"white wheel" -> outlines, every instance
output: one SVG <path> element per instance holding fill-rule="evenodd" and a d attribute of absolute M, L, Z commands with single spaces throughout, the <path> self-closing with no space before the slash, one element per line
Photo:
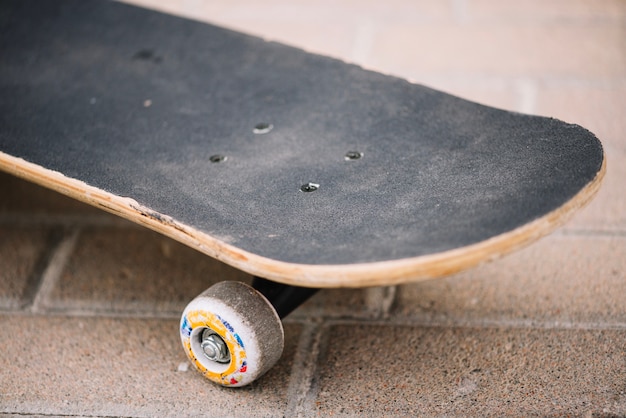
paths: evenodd
<path fill-rule="evenodd" d="M 243 283 L 230 281 L 216 284 L 201 294 L 188 304 L 181 318 L 180 329 L 182 344 L 193 365 L 208 379 L 221 385 L 234 387 L 247 385 L 262 375 L 276 363 L 282 354 L 284 343 L 284 334 L 282 324 L 275 310 L 265 297 L 251 287 Z"/>

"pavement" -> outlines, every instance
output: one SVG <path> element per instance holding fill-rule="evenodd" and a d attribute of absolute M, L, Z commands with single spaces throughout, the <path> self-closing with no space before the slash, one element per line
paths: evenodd
<path fill-rule="evenodd" d="M 394 287 L 322 291 L 285 320 L 286 345 L 283 357 L 269 373 L 250 386 L 236 390 L 217 387 L 192 370 L 181 348 L 177 329 L 179 316 L 186 303 L 214 282 L 231 279 L 250 281 L 250 277 L 159 235 L 5 174 L 0 174 L 0 417 L 44 416 L 127 417 L 195 416 L 271 417 L 276 416 L 542 416 L 626 417 L 626 44 L 626 2 L 622 0 L 421 0 L 336 0 L 268 1 L 236 0 L 132 0 L 136 4 L 213 23 L 321 53 L 434 87 L 475 101 L 521 112 L 551 116 L 586 126 L 604 142 L 609 169 L 598 197 L 568 224 L 539 242 L 501 259 L 446 278 Z"/>

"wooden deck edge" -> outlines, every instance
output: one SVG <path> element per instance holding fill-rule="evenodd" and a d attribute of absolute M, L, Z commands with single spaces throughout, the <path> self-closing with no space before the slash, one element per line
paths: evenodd
<path fill-rule="evenodd" d="M 397 260 L 345 265 L 317 265 L 295 264 L 273 260 L 247 252 L 174 220 L 170 217 L 141 206 L 131 198 L 117 196 L 77 180 L 69 178 L 60 173 L 0 152 L 0 169 L 17 176 L 139 224 L 178 241 L 207 255 L 248 273 L 287 284 L 299 286 L 324 288 L 385 286 L 443 277 L 500 257 L 529 244 L 550 233 L 566 222 L 580 209 L 590 202 L 599 189 L 606 170 L 606 158 L 594 179 L 564 205 L 542 217 L 509 232 L 469 246 L 436 254 Z"/>

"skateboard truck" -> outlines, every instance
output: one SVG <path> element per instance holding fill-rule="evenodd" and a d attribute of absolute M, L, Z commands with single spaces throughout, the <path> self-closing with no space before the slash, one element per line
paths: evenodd
<path fill-rule="evenodd" d="M 192 362 L 205 377 L 221 385 L 234 387 L 247 385 L 270 369 L 281 357 L 284 346 L 284 333 L 281 320 L 317 292 L 318 289 L 287 285 L 256 277 L 250 286 L 240 282 L 221 282 L 214 285 L 194 299 L 184 310 L 180 324 L 180 329 L 183 346 Z"/>
<path fill-rule="evenodd" d="M 255 277 L 252 283 L 252 287 L 262 294 L 272 305 L 281 319 L 285 318 L 289 314 L 316 293 L 320 289 L 302 287 L 287 285 L 257 277 Z"/>

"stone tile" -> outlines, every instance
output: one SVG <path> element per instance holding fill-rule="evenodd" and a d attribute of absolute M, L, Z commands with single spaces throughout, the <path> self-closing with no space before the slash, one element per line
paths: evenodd
<path fill-rule="evenodd" d="M 433 0 L 416 2 L 407 2 L 403 0 L 392 0 L 388 2 L 341 0 L 305 1 L 296 3 L 284 0 L 274 0 L 261 3 L 248 0 L 199 2 L 139 0 L 126 0 L 129 3 L 215 24 L 301 48 L 311 52 L 324 54 L 352 62 L 362 63 L 363 54 L 369 52 L 371 42 L 370 38 L 375 35 L 377 25 L 382 22 L 393 24 L 400 22 L 432 22 L 449 21 L 453 15 L 450 3 Z"/>
<path fill-rule="evenodd" d="M 77 311 L 94 313 L 153 312 L 165 315 L 178 315 L 193 298 L 210 286 L 220 281 L 233 280 L 251 283 L 253 277 L 174 241 L 146 229 L 134 228 L 87 228 L 81 232 L 74 252 L 52 292 L 43 302 L 43 308 L 58 311 L 72 312 Z M 367 317 L 378 311 L 377 306 L 367 305 L 364 290 L 338 289 L 321 291 L 291 315 L 296 318 L 329 316 L 336 317 Z"/>
<path fill-rule="evenodd" d="M 368 304 L 366 290 L 362 289 L 325 289 L 320 291 L 291 314 L 290 318 L 324 318 L 331 317 L 336 318 L 340 317 L 347 318 L 365 318 L 375 316 L 380 311 L 380 307 L 376 303 L 372 304 Z"/>
<path fill-rule="evenodd" d="M 533 23 L 494 22 L 460 26 L 453 24 L 424 25 L 402 24 L 389 25 L 381 29 L 374 40 L 369 60 L 364 64 L 392 73 L 415 79 L 431 75 L 498 75 L 512 77 L 552 76 L 557 77 L 621 77 L 626 70 L 626 28 L 619 24 L 582 24 L 574 26 L 551 24 L 543 26 Z"/>
<path fill-rule="evenodd" d="M 626 17 L 626 4 L 620 0 L 596 0 L 592 2 L 584 0 L 553 0 L 548 2 L 541 0 L 527 0 L 522 2 L 490 0 L 466 0 L 465 10 L 468 18 L 474 20 L 484 20 L 491 19 L 515 21 L 526 20 L 542 21 L 547 20 L 576 23 L 580 21 L 598 21 L 620 19 Z"/>
<path fill-rule="evenodd" d="M 527 416 L 611 414 L 621 415 L 626 413 L 625 362 L 626 330 L 561 330 L 477 328 L 397 327 L 354 324 L 333 326 L 327 331 L 327 350 L 320 360 L 316 385 L 317 397 L 312 408 L 318 416 Z"/>
<path fill-rule="evenodd" d="M 0 214 L 11 213 L 46 213 L 65 214 L 69 213 L 90 214 L 104 214 L 104 212 L 53 191 L 0 171 L 0 195 L 3 197 L 0 200 Z"/>
<path fill-rule="evenodd" d="M 418 3 L 395 0 L 391 2 L 356 2 L 352 0 L 292 3 L 280 0 L 260 4 L 249 1 L 204 3 L 198 2 L 131 0 L 132 3 L 163 10 L 270 38 L 309 50 L 357 62 L 367 67 L 416 79 L 434 74 L 451 73 L 459 74 L 478 73 L 530 76 L 547 72 L 559 75 L 594 76 L 619 76 L 626 66 L 624 54 L 624 31 L 619 19 L 624 13 L 624 6 L 617 1 L 606 0 L 592 7 L 587 2 L 576 1 L 566 7 L 559 3 L 536 2 L 532 4 L 488 1 L 448 2 L 427 1 Z"/>
<path fill-rule="evenodd" d="M 231 18 L 225 17 L 220 19 L 218 23 L 229 28 L 277 42 L 303 49 L 309 52 L 340 58 L 349 59 L 355 39 L 356 33 L 356 25 L 347 25 L 341 22 L 325 22 L 322 31 L 319 22 L 301 22 L 289 20 L 282 21 L 255 19 Z"/>
<path fill-rule="evenodd" d="M 178 322 L 174 320 L 83 318 L 0 315 L 0 340 L 4 343 L 0 354 L 0 413 L 60 415 L 119 416 L 241 416 L 283 416 L 287 403 L 288 386 L 301 330 L 299 325 L 286 325 L 286 349 L 280 362 L 263 377 L 248 387 L 233 390 L 219 387 L 206 380 L 190 366 L 186 372 L 177 371 L 188 364 L 178 336 Z"/>
<path fill-rule="evenodd" d="M 419 2 L 402 0 L 391 0 L 383 2 L 375 0 L 343 0 L 339 2 L 332 0 L 325 0 L 324 2 L 310 1 L 313 5 L 324 8 L 327 12 L 334 13 L 339 9 L 338 17 L 342 20 L 349 20 L 351 16 L 360 19 L 366 19 L 381 22 L 393 23 L 405 21 L 417 23 L 430 23 L 450 21 L 454 18 L 455 10 L 455 6 L 449 2 L 442 2 L 438 0 L 424 0 Z"/>
<path fill-rule="evenodd" d="M 14 309 L 19 308 L 30 302 L 32 298 L 47 260 L 50 249 L 55 243 L 57 234 L 48 229 L 40 228 L 19 228 L 7 226 L 0 226 L 0 309 Z"/>
<path fill-rule="evenodd" d="M 301 24 L 306 24 L 316 28 L 319 36 L 325 37 L 325 32 L 328 26 L 342 25 L 352 33 L 362 25 L 394 24 L 399 22 L 428 23 L 451 21 L 453 9 L 449 3 L 435 0 L 428 0 L 417 2 L 409 2 L 402 0 L 393 0 L 383 3 L 373 0 L 360 1 L 356 0 L 340 0 L 301 1 L 297 3 L 286 0 L 273 0 L 260 3 L 249 0 L 238 1 L 234 5 L 232 1 L 222 0 L 220 3 L 229 5 L 217 13 L 206 13 L 201 8 L 197 8 L 198 15 L 205 16 L 214 23 L 227 25 L 234 24 L 239 27 L 248 22 L 262 21 L 275 23 L 276 27 L 266 26 L 267 34 L 272 34 L 275 28 L 280 30 L 280 24 L 291 22 Z M 209 6 L 214 10 L 216 1 Z"/>
<path fill-rule="evenodd" d="M 386 20 L 395 20 L 430 21 L 449 20 L 453 12 L 453 8 L 449 3 L 436 0 L 425 0 L 418 2 L 413 2 L 402 0 L 389 0 L 383 4 L 375 0 L 335 0 L 301 1 L 297 3 L 287 0 L 270 0 L 260 3 L 250 0 L 214 0 L 210 2 L 201 2 L 174 0 L 124 0 L 124 2 L 183 16 L 192 17 L 201 20 L 217 22 L 227 20 L 260 20 L 312 22 L 317 21 L 321 23 L 325 21 L 337 22 L 342 21 L 347 23 L 369 19 Z"/>
<path fill-rule="evenodd" d="M 618 81 L 594 84 L 578 82 L 545 82 L 540 84 L 537 97 L 537 109 L 538 113 L 581 125 L 595 133 L 609 151 L 626 158 L 626 120 L 623 116 L 626 108 L 626 79 Z M 626 77 L 626 71 L 623 71 L 621 77 Z"/>
<path fill-rule="evenodd" d="M 297 318 L 321 316 L 358 316 L 358 312 L 364 314 L 367 310 L 364 293 L 362 290 L 344 289 L 325 289 L 320 291 L 312 297 L 306 302 L 296 311 L 292 315 Z"/>
<path fill-rule="evenodd" d="M 458 323 L 487 323 L 506 324 L 559 323 L 575 325 L 579 323 L 626 324 L 626 306 L 623 302 L 626 294 L 626 239 L 622 236 L 583 236 L 562 234 L 548 237 L 522 250 L 495 261 L 447 278 L 401 286 L 398 291 L 395 314 L 426 322 L 435 321 Z"/>
<path fill-rule="evenodd" d="M 520 111 L 520 102 L 518 90 L 515 83 L 501 78 L 483 77 L 448 77 L 426 76 L 417 80 L 418 83 L 462 98 L 489 106 L 515 111 Z"/>
<path fill-rule="evenodd" d="M 46 308 L 63 311 L 79 310 L 93 312 L 159 312 L 163 314 L 179 314 L 192 299 L 213 284 L 225 280 L 235 280 L 250 282 L 250 276 L 228 266 L 159 234 L 142 228 L 86 228 L 81 232 L 76 247 L 55 287 L 44 304 Z"/>

